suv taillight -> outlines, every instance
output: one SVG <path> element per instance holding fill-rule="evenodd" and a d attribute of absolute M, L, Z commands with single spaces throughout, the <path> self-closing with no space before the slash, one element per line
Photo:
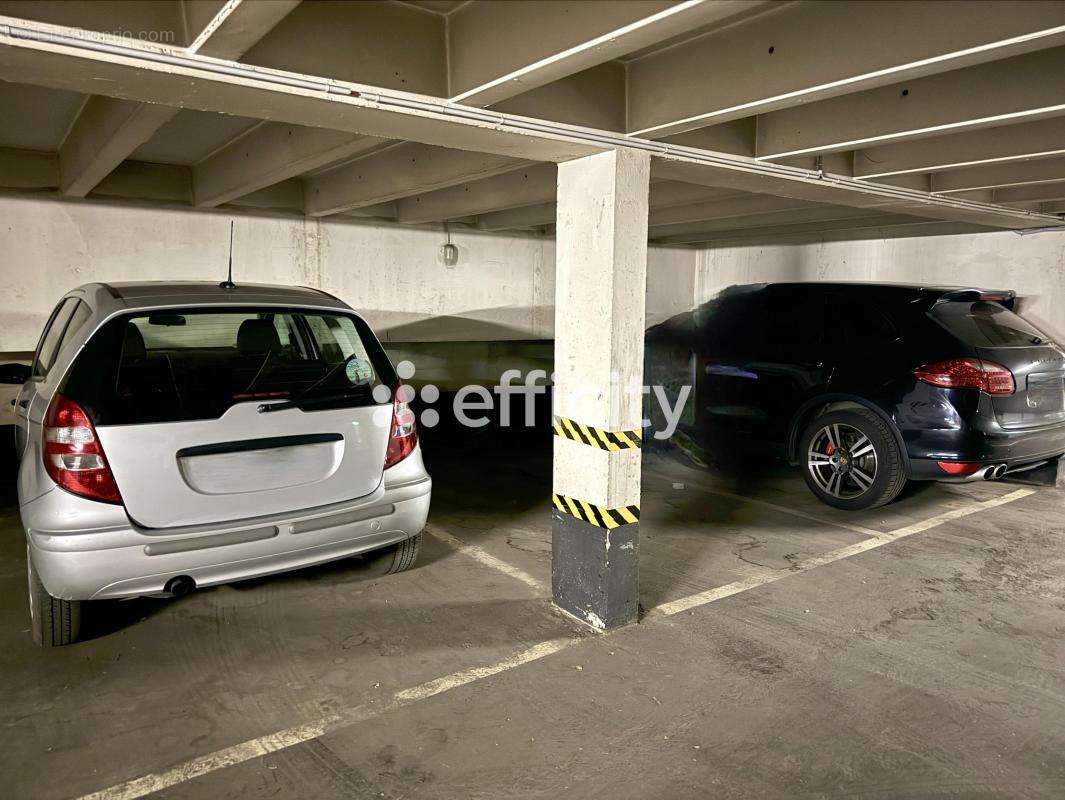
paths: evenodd
<path fill-rule="evenodd" d="M 950 388 L 976 388 L 990 395 L 1012 395 L 1015 391 L 1014 375 L 1005 367 L 994 362 L 969 358 L 944 360 L 916 368 L 914 375 L 920 381 L 936 386 Z"/>
<path fill-rule="evenodd" d="M 43 462 L 48 475 L 62 488 L 69 492 L 92 500 L 120 504 L 122 499 L 94 428 L 86 413 L 78 404 L 60 394 L 56 394 L 49 406 L 45 416 L 43 434 Z"/>
<path fill-rule="evenodd" d="M 386 469 L 400 462 L 413 452 L 417 443 L 417 434 L 415 420 L 415 415 L 406 401 L 401 398 L 402 386 L 396 390 L 384 468 Z"/>

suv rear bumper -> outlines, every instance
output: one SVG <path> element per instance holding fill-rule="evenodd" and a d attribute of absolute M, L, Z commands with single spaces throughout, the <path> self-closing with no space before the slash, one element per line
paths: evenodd
<path fill-rule="evenodd" d="M 383 483 L 373 494 L 350 503 L 332 505 L 274 517 L 166 530 L 144 530 L 132 525 L 121 506 L 105 507 L 55 489 L 22 506 L 21 511 L 33 562 L 48 592 L 59 599 L 82 600 L 130 597 L 162 593 L 170 578 L 190 576 L 199 588 L 306 567 L 377 549 L 412 537 L 423 531 L 429 509 L 432 481 L 421 469 L 420 474 L 395 476 L 390 484 Z M 111 512 L 121 524 L 71 530 L 61 528 L 62 519 L 85 519 L 71 513 L 71 502 L 94 505 L 96 514 Z"/>
<path fill-rule="evenodd" d="M 937 461 L 952 461 L 976 463 L 985 465 L 1004 464 L 1011 469 L 1022 466 L 1055 459 L 1065 453 L 1065 423 L 1044 428 L 1012 431 L 999 428 L 994 433 L 971 429 L 964 431 L 922 431 L 919 439 L 907 442 L 909 461 L 908 478 L 919 480 L 949 479 L 949 475 L 938 467 Z"/>

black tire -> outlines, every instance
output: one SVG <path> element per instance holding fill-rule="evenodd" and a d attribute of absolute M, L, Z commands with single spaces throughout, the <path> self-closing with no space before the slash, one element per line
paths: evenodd
<path fill-rule="evenodd" d="M 880 416 L 864 408 L 855 408 L 835 411 L 820 415 L 809 423 L 800 439 L 798 456 L 806 482 L 812 493 L 827 505 L 846 510 L 858 510 L 874 508 L 885 505 L 895 499 L 905 487 L 906 481 L 904 461 L 896 439 L 888 425 Z M 809 454 L 815 438 L 821 435 L 825 429 L 835 425 L 843 425 L 856 430 L 867 438 L 875 450 L 876 468 L 872 483 L 857 496 L 842 497 L 832 494 L 820 485 L 814 475 L 815 469 L 811 467 Z M 860 485 L 856 480 L 849 484 L 852 491 L 860 491 Z M 822 467 L 823 473 L 830 472 L 830 468 Z"/>
<path fill-rule="evenodd" d="M 50 595 L 45 588 L 27 551 L 27 562 L 28 584 L 30 604 L 31 630 L 34 642 L 43 647 L 63 646 L 76 642 L 80 633 L 82 610 L 82 601 L 74 601 L 58 599 Z"/>
<path fill-rule="evenodd" d="M 367 563 L 374 574 L 386 575 L 405 571 L 413 567 L 418 557 L 423 534 L 420 533 L 399 543 L 369 554 L 367 558 Z"/>

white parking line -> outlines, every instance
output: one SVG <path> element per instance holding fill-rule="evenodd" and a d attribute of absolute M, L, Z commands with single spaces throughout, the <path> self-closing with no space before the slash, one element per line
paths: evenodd
<path fill-rule="evenodd" d="M 164 772 L 154 773 L 83 796 L 78 800 L 134 800 L 221 769 L 237 765 L 320 737 L 340 728 L 368 720 L 427 698 L 492 676 L 556 653 L 581 640 L 580 638 L 551 640 L 539 643 L 494 664 L 460 671 L 396 693 L 389 702 L 375 706 L 360 705 L 328 715 L 317 720 L 250 740 L 188 761 Z"/>
<path fill-rule="evenodd" d="M 361 705 L 342 710 L 310 722 L 250 740 L 185 762 L 169 770 L 150 774 L 83 796 L 77 800 L 133 800 L 221 769 L 239 764 L 317 738 L 344 727 L 378 717 L 389 712 L 552 655 L 584 639 L 580 638 L 562 638 L 541 642 L 493 664 L 459 671 L 395 693 L 390 701 L 379 705 Z M 1021 489 L 998 498 L 957 508 L 923 521 L 886 533 L 876 533 L 873 537 L 801 562 L 788 571 L 762 573 L 740 581 L 657 606 L 648 613 L 650 617 L 672 615 L 864 552 L 965 516 L 1006 504 L 1033 494 L 1035 490 Z M 483 563 L 514 577 L 539 590 L 545 589 L 542 583 L 475 546 L 467 544 L 445 532 L 433 529 L 429 533 Z"/>
<path fill-rule="evenodd" d="M 1021 499 L 1034 493 L 1033 489 L 1020 489 L 1003 496 L 985 501 L 968 504 L 933 517 L 886 533 L 876 533 L 871 537 L 857 543 L 836 549 L 795 564 L 788 570 L 760 573 L 739 581 L 656 606 L 648 613 L 655 615 L 672 615 L 761 586 L 769 584 L 803 572 L 871 550 L 900 539 L 930 529 L 947 522 Z"/>
<path fill-rule="evenodd" d="M 520 569 L 490 554 L 479 546 L 467 543 L 445 531 L 441 530 L 435 526 L 427 526 L 425 530 L 433 537 L 484 565 L 501 572 L 522 582 L 542 594 L 546 594 L 547 586 L 542 582 Z"/>
<path fill-rule="evenodd" d="M 875 537 L 882 534 L 878 530 L 845 522 L 830 520 L 795 509 L 760 499 L 737 494 L 720 490 L 703 487 L 696 487 L 697 491 L 704 492 L 745 503 L 763 507 L 825 525 L 839 528 L 870 537 Z"/>

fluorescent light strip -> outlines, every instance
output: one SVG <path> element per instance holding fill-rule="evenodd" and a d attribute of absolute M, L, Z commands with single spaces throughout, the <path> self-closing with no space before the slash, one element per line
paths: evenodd
<path fill-rule="evenodd" d="M 974 166 L 990 164 L 1032 160 L 1037 160 L 1041 158 L 1065 154 L 1065 149 L 1044 151 L 1020 155 L 981 159 L 961 162 L 952 162 L 944 164 L 929 165 L 918 167 L 859 176 L 855 176 L 855 179 L 864 181 L 899 175 L 921 173 L 933 173 Z"/>
<path fill-rule="evenodd" d="M 558 62 L 596 48 L 646 27 L 705 3 L 708 0 L 686 0 L 667 9 L 592 39 L 543 59 L 450 98 L 450 102 L 459 102 L 502 84 L 517 80 L 522 76 L 535 72 Z"/>
<path fill-rule="evenodd" d="M 639 136 L 674 127 L 699 122 L 702 128 L 715 118 L 740 112 L 750 112 L 746 116 L 757 112 L 760 107 L 784 101 L 800 99 L 808 95 L 844 87 L 865 81 L 894 75 L 927 66 L 931 66 L 968 56 L 1041 39 L 1065 33 L 1065 25 L 1047 29 L 958 51 L 879 70 L 742 104 L 653 126 L 630 133 L 631 136 Z"/>
<path fill-rule="evenodd" d="M 922 136 L 951 131 L 960 131 L 982 127 L 993 127 L 995 123 L 1001 123 L 1043 115 L 1049 116 L 1065 112 L 1065 103 L 1052 106 L 1008 113 L 958 122 L 950 123 L 860 139 L 841 142 L 828 143 L 786 152 L 757 156 L 756 160 L 765 161 L 803 155 L 853 149 L 866 145 Z"/>
<path fill-rule="evenodd" d="M 1001 189 L 1023 186 L 1030 186 L 1065 182 L 1065 177 L 1058 176 L 1044 179 L 1027 180 L 1023 180 L 1011 182 L 995 183 L 985 185 L 943 190 L 933 190 L 929 193 L 936 196 L 965 192 Z"/>
<path fill-rule="evenodd" d="M 191 44 L 186 49 L 192 53 L 196 53 L 225 21 L 241 4 L 244 0 L 228 0 L 222 8 L 212 19 Z"/>

